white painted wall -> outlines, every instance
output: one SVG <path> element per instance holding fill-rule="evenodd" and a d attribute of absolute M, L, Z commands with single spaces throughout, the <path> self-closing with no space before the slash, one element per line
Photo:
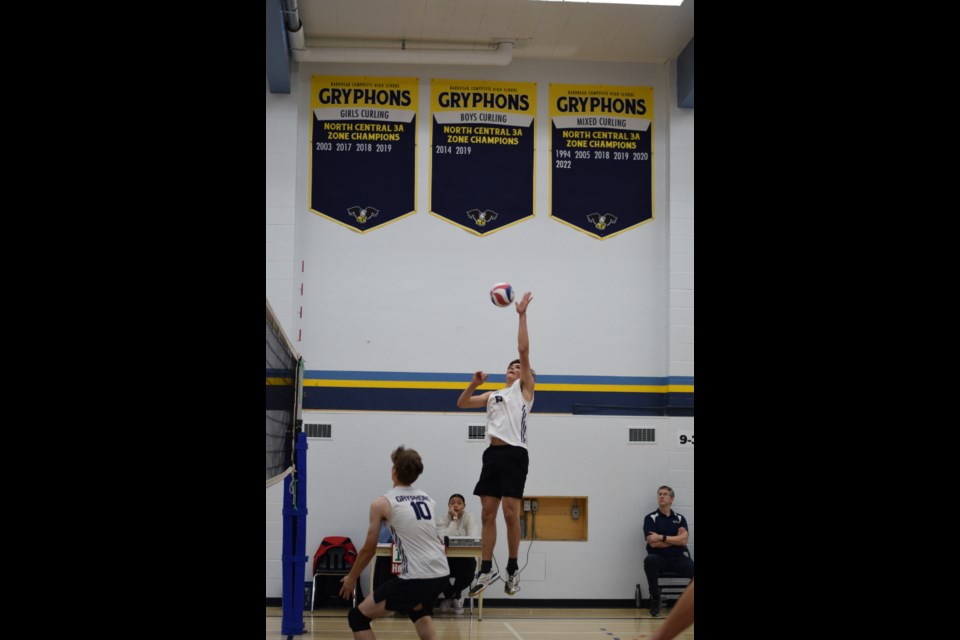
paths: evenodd
<path fill-rule="evenodd" d="M 266 94 L 266 294 L 279 321 L 291 340 L 297 340 L 293 330 L 295 212 L 297 146 L 297 115 L 300 92 L 297 84 L 293 82 L 290 94 L 271 94 L 267 85 Z"/>
<path fill-rule="evenodd" d="M 676 85 L 676 60 L 670 62 L 669 123 L 668 183 L 669 187 L 669 285 L 670 291 L 669 316 L 669 376 L 694 376 L 694 109 L 678 109 Z"/>
<path fill-rule="evenodd" d="M 529 435 L 530 464 L 526 495 L 584 495 L 589 497 L 588 542 L 534 541 L 528 566 L 521 575 L 522 596 L 529 598 L 594 599 L 631 599 L 638 581 L 649 595 L 643 573 L 642 516 L 656 508 L 656 487 L 669 482 L 692 486 L 692 471 L 672 472 L 671 466 L 692 469 L 692 453 L 679 451 L 670 418 L 657 417 L 536 415 L 531 416 Z M 467 442 L 467 425 L 477 423 L 478 416 L 464 413 L 420 414 L 307 412 L 305 421 L 332 424 L 332 440 L 308 440 L 308 518 L 307 547 L 311 555 L 325 535 L 348 535 L 359 544 L 365 536 L 370 503 L 390 487 L 390 452 L 401 444 L 419 450 L 426 469 L 416 485 L 443 506 L 452 492 L 467 496 L 467 510 L 480 515 L 480 501 L 471 493 L 479 476 L 484 443 Z M 629 427 L 656 427 L 658 444 L 629 444 Z M 502 516 L 499 520 L 495 557 L 502 570 L 507 560 L 506 536 Z M 693 530 L 692 509 L 679 508 L 693 500 L 675 485 L 677 510 L 687 516 Z M 529 542 L 521 541 L 519 565 L 524 565 Z M 489 597 L 506 597 L 496 589 Z M 364 572 L 365 593 L 370 573 Z"/>
<path fill-rule="evenodd" d="M 655 220 L 603 242 L 549 218 L 550 178 L 550 124 L 547 115 L 550 82 L 654 86 L 654 122 L 655 194 L 667 194 L 667 68 L 662 65 L 567 63 L 519 59 L 504 69 L 349 65 L 301 65 L 297 197 L 297 265 L 303 259 L 303 296 L 293 305 L 304 310 L 294 321 L 308 369 L 426 372 L 502 371 L 515 352 L 516 314 L 490 305 L 488 291 L 494 282 L 509 281 L 519 293 L 532 290 L 535 300 L 530 309 L 531 357 L 538 374 L 663 376 L 667 374 L 667 198 L 655 202 Z M 417 214 L 362 235 L 308 211 L 310 110 L 308 99 L 312 74 L 419 77 Z M 481 238 L 427 213 L 429 209 L 430 115 L 430 78 L 536 81 L 537 93 L 535 217 Z"/>
<path fill-rule="evenodd" d="M 679 109 L 677 95 L 676 60 L 669 62 L 668 182 L 669 186 L 669 297 L 669 376 L 694 376 L 694 109 Z M 674 488 L 676 495 L 674 509 L 686 516 L 691 527 L 688 543 L 692 557 L 696 557 L 694 541 L 696 531 L 693 526 L 694 498 L 694 455 L 690 452 L 669 454 L 669 480 L 665 483 Z M 694 418 L 670 418 L 672 429 L 694 431 Z"/>
<path fill-rule="evenodd" d="M 302 65 L 290 96 L 267 96 L 267 296 L 310 369 L 451 372 L 499 371 L 515 354 L 516 313 L 491 306 L 486 296 L 490 284 L 504 279 L 536 296 L 529 313 L 532 363 L 539 373 L 566 375 L 693 376 L 693 112 L 676 108 L 675 65 L 576 63 L 518 60 L 503 69 L 350 65 Z M 589 542 L 534 542 L 520 598 L 632 599 L 636 582 L 649 594 L 643 574 L 642 516 L 656 507 L 656 487 L 669 483 L 678 493 L 674 507 L 689 519 L 693 543 L 693 453 L 676 445 L 676 429 L 693 429 L 693 419 L 541 415 L 531 415 L 529 495 L 589 495 Z M 309 159 L 309 82 L 313 74 L 419 77 L 420 83 L 417 214 L 362 235 L 307 211 Z M 532 81 L 538 84 L 536 164 L 536 217 L 481 239 L 429 214 L 429 87 L 431 78 Z M 655 87 L 655 220 L 604 242 L 584 235 L 548 217 L 550 175 L 548 98 L 550 82 Z M 419 485 L 442 504 L 453 491 L 468 496 L 467 508 L 479 515 L 479 499 L 472 495 L 484 444 L 466 442 L 466 426 L 483 420 L 477 414 L 351 413 L 307 412 L 306 421 L 333 423 L 333 441 L 311 441 L 308 453 L 308 553 L 311 557 L 323 535 L 348 535 L 361 543 L 370 502 L 389 487 L 389 452 L 401 443 L 420 450 L 427 469 Z M 267 490 L 266 597 L 280 597 L 282 483 Z M 656 445 L 627 444 L 627 428 L 652 425 L 658 429 Z M 502 518 L 495 555 L 502 569 L 507 559 Z M 520 564 L 524 565 L 528 542 L 522 542 Z"/>

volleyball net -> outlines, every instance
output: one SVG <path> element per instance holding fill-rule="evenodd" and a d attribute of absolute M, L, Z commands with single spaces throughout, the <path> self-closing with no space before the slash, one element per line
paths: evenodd
<path fill-rule="evenodd" d="M 301 414 L 302 398 L 302 359 L 286 335 L 268 301 L 266 305 L 266 487 L 271 486 L 292 472 L 294 444 Z"/>

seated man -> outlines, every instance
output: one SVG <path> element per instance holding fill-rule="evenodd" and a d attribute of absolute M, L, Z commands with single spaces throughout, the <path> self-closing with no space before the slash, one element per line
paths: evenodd
<path fill-rule="evenodd" d="M 661 604 L 658 576 L 662 571 L 674 571 L 692 579 L 694 575 L 694 562 L 682 553 L 688 539 L 688 525 L 684 516 L 672 510 L 674 495 L 673 489 L 665 485 L 658 488 L 657 497 L 658 509 L 646 515 L 643 522 L 643 530 L 646 541 L 648 554 L 644 560 L 644 568 L 651 594 L 650 615 L 655 617 L 660 614 Z"/>

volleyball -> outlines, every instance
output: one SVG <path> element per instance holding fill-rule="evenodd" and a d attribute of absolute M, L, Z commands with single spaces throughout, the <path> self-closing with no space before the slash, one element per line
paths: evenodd
<path fill-rule="evenodd" d="M 514 292 L 510 284 L 506 283 L 499 283 L 494 285 L 490 291 L 490 297 L 493 304 L 499 307 L 508 307 L 514 300 Z"/>

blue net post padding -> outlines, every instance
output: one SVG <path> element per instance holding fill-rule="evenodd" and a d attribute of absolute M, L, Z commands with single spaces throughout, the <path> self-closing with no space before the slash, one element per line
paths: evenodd
<path fill-rule="evenodd" d="M 283 582 L 282 617 L 281 634 L 286 635 L 298 635 L 304 633 L 305 625 L 303 620 L 305 568 L 308 557 L 306 553 L 306 519 L 307 513 L 306 490 L 307 482 L 306 463 L 307 435 L 301 431 L 297 436 L 295 451 L 295 473 L 284 479 L 282 575 Z M 293 494 L 289 489 L 292 483 L 295 487 Z"/>

